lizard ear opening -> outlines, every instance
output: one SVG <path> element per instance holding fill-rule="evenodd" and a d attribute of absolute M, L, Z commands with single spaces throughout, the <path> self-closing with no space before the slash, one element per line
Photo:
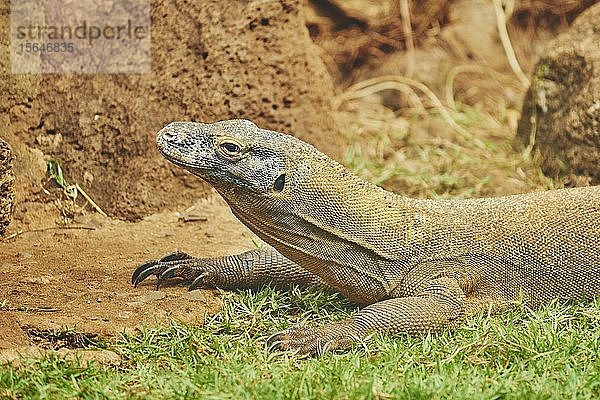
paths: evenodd
<path fill-rule="evenodd" d="M 283 174 L 281 174 L 275 181 L 273 185 L 273 189 L 277 192 L 281 192 L 284 188 L 285 184 L 285 173 Z"/>

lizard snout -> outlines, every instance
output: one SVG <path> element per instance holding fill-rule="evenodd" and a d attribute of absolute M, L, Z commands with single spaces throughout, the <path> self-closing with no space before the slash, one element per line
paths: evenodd
<path fill-rule="evenodd" d="M 183 123 L 174 122 L 169 124 L 159 131 L 157 135 L 157 142 L 165 141 L 164 142 L 176 143 L 181 141 L 185 138 L 187 130 Z"/>
<path fill-rule="evenodd" d="M 178 135 L 173 132 L 166 130 L 161 130 L 159 133 L 161 138 L 166 141 L 172 141 L 177 138 Z"/>

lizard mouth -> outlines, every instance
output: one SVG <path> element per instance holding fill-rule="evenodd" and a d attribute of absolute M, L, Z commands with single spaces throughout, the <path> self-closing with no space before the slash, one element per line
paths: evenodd
<path fill-rule="evenodd" d="M 211 168 L 203 167 L 197 163 L 193 163 L 186 160 L 184 156 L 178 151 L 162 147 L 164 146 L 158 146 L 159 152 L 168 160 L 174 164 L 189 170 L 194 173 L 196 173 L 204 177 L 205 173 L 211 171 Z"/>

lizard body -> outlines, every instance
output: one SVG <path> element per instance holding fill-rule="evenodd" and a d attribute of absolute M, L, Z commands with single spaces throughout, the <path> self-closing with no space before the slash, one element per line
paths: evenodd
<path fill-rule="evenodd" d="M 361 179 L 311 146 L 291 136 L 263 129 L 246 120 L 229 120 L 212 124 L 190 123 L 171 123 L 157 134 L 158 147 L 165 157 L 209 182 L 227 202 L 235 216 L 269 245 L 264 248 L 226 257 L 201 259 L 179 252 L 142 265 L 134 272 L 132 283 L 137 284 L 154 273 L 160 281 L 180 276 L 192 281 L 191 289 L 204 284 L 229 287 L 255 287 L 266 283 L 315 285 L 337 291 L 364 307 L 347 321 L 318 328 L 292 328 L 273 336 L 276 347 L 312 353 L 346 346 L 376 331 L 418 334 L 453 326 L 473 314 L 484 309 L 502 309 L 519 299 L 534 307 L 557 298 L 571 299 L 592 298 L 600 295 L 600 187 L 566 189 L 493 198 L 458 200 L 418 200 L 394 194 Z"/>

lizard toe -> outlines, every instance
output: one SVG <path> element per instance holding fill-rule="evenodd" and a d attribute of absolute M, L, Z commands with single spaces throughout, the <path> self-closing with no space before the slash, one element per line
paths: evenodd
<path fill-rule="evenodd" d="M 152 260 L 138 266 L 134 272 L 133 272 L 131 281 L 134 287 L 137 287 L 137 285 L 146 279 L 150 275 L 156 274 L 157 266 L 160 262 L 157 260 Z"/>
<path fill-rule="evenodd" d="M 188 288 L 188 291 L 190 291 L 201 288 L 208 273 L 207 271 L 204 271 L 195 278 Z"/>
<path fill-rule="evenodd" d="M 157 274 L 157 290 L 159 289 L 160 285 L 168 280 L 177 276 L 177 272 L 180 266 L 174 265 L 168 267 L 161 272 L 163 273 Z"/>
<path fill-rule="evenodd" d="M 303 354 L 313 356 L 320 356 L 328 352 L 340 349 L 346 349 L 352 346 L 352 344 L 361 340 L 361 336 L 355 333 L 351 323 L 336 323 L 317 328 L 302 326 L 293 327 L 283 331 L 274 334 L 269 337 L 266 342 L 267 351 L 295 351 L 299 354 Z"/>
<path fill-rule="evenodd" d="M 183 260 L 193 258 L 192 256 L 184 252 L 179 251 L 175 251 L 162 257 L 159 261 L 160 262 L 167 262 Z"/>
<path fill-rule="evenodd" d="M 213 260 L 209 259 L 201 259 L 194 257 L 182 252 L 175 252 L 165 256 L 159 260 L 151 260 L 137 267 L 132 276 L 132 285 L 137 286 L 151 275 L 155 275 L 157 278 L 156 286 L 157 290 L 168 281 L 175 280 L 180 282 L 191 283 L 188 290 L 193 290 L 202 287 L 218 285 L 223 282 L 223 277 L 220 273 Z"/>
<path fill-rule="evenodd" d="M 152 260 L 142 264 L 136 268 L 132 275 L 132 284 L 136 287 L 147 278 L 154 274 L 157 278 L 157 289 L 166 281 L 173 278 L 182 278 L 190 280 L 189 274 L 191 270 L 187 265 L 193 258 L 185 253 L 179 252 L 174 252 L 158 260 Z"/>

